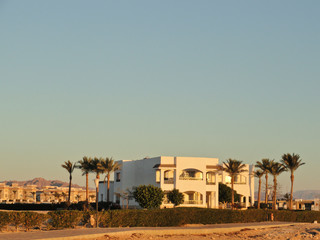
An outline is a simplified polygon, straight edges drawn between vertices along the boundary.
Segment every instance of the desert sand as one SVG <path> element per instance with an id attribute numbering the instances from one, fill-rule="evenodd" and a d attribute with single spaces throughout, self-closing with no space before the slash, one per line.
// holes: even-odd
<path id="1" fill-rule="evenodd" d="M 215 239 L 228 240 L 251 239 L 278 240 L 284 240 L 291 239 L 289 240 L 310 239 L 320 239 L 320 224 L 303 224 L 301 225 L 294 225 L 278 227 L 253 229 L 255 228 L 247 228 L 240 231 L 225 233 L 198 234 L 189 234 L 167 235 L 155 235 L 149 234 L 135 233 L 128 235 L 117 236 L 109 235 L 105 235 L 104 237 L 94 238 L 89 239 L 91 240 L 125 240 L 127 239 L 132 240 L 136 239 L 149 240 L 161 240 L 165 239 L 182 240 L 188 239 L 189 240 L 200 240 Z M 80 237 L 78 240 L 82 240 Z"/>

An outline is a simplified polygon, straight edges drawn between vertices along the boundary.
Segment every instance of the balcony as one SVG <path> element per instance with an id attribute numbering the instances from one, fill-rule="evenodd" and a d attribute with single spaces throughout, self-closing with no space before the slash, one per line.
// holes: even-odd
<path id="1" fill-rule="evenodd" d="M 214 181 L 208 181 L 207 179 L 206 184 L 207 185 L 215 185 L 217 183 Z"/>
<path id="2" fill-rule="evenodd" d="M 201 180 L 199 181 L 203 180 L 203 173 L 200 171 L 196 169 L 186 169 L 182 171 L 181 172 L 179 178 L 179 180 Z"/>
<path id="3" fill-rule="evenodd" d="M 179 180 L 203 180 L 202 177 L 198 177 L 186 176 L 181 176 L 180 175 Z"/>
<path id="4" fill-rule="evenodd" d="M 174 182 L 174 178 L 164 178 L 164 184 L 173 184 Z"/>
<path id="5" fill-rule="evenodd" d="M 186 202 L 185 200 L 183 204 L 188 205 L 192 205 L 190 204 L 195 205 L 202 205 L 203 203 L 203 201 L 201 200 L 186 200 Z"/>

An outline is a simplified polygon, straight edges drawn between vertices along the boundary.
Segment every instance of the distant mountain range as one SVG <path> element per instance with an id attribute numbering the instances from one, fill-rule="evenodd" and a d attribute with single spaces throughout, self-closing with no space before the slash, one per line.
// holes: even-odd
<path id="1" fill-rule="evenodd" d="M 312 200 L 318 198 L 320 199 L 320 190 L 301 190 L 299 191 L 295 191 L 292 198 L 297 199 Z M 265 199 L 265 195 L 263 191 L 261 193 L 261 200 L 263 200 Z M 257 201 L 258 192 L 255 192 L 255 198 Z M 283 194 L 279 196 L 280 197 L 284 196 L 283 195 Z"/>
<path id="2" fill-rule="evenodd" d="M 320 198 L 320 190 L 300 190 L 302 191 L 298 191 L 294 192 L 294 198 L 296 199 L 300 199 L 311 200 L 316 198 Z"/>
<path id="3" fill-rule="evenodd" d="M 41 188 L 45 186 L 51 186 L 64 187 L 68 187 L 69 185 L 69 183 L 68 182 L 64 182 L 57 180 L 47 180 L 43 178 L 33 178 L 35 179 L 24 181 L 14 181 L 16 180 L 10 181 L 2 181 L 2 183 L 4 183 L 7 185 L 11 185 L 12 183 L 16 183 L 21 186 L 31 185 L 35 185 L 39 188 Z M 85 188 L 76 184 L 72 184 L 72 187 Z"/>

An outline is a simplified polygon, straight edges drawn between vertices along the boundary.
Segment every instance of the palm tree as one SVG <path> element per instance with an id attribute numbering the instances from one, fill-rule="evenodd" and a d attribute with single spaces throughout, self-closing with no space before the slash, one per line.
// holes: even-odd
<path id="1" fill-rule="evenodd" d="M 57 200 L 60 204 L 60 198 L 61 194 L 57 192 L 54 192 L 54 196 Z"/>
<path id="2" fill-rule="evenodd" d="M 108 157 L 103 161 L 101 163 L 104 170 L 105 173 L 106 171 L 106 176 L 104 180 L 107 178 L 107 202 L 109 202 L 109 198 L 110 182 L 110 174 L 115 171 L 119 169 L 120 169 L 121 166 L 122 165 L 117 162 L 115 162 L 112 158 L 108 158 Z"/>
<path id="3" fill-rule="evenodd" d="M 242 161 L 240 161 L 232 159 L 229 158 L 226 162 L 223 162 L 223 170 L 229 174 L 231 178 L 232 197 L 232 210 L 234 206 L 234 180 L 235 176 L 243 172 L 248 171 L 243 168 L 245 168 L 245 164 L 242 164 Z"/>
<path id="4" fill-rule="evenodd" d="M 258 178 L 259 179 L 258 194 L 258 202 L 257 209 L 260 209 L 260 205 L 261 193 L 261 179 L 264 173 L 262 173 L 264 172 L 260 170 L 256 170 L 254 173 L 254 176 Z"/>
<path id="5" fill-rule="evenodd" d="M 61 195 L 63 199 L 63 201 L 66 201 L 66 196 L 67 196 L 65 192 L 62 192 Z"/>
<path id="6" fill-rule="evenodd" d="M 69 174 L 69 186 L 68 201 L 68 205 L 70 205 L 71 188 L 72 180 L 72 173 L 76 165 L 77 164 L 73 163 L 69 160 L 67 161 L 65 161 L 61 166 L 67 170 Z"/>
<path id="7" fill-rule="evenodd" d="M 91 161 L 90 166 L 91 171 L 90 169 L 90 171 L 96 174 L 96 178 L 100 179 L 100 174 L 104 173 L 104 168 L 103 168 L 101 163 L 103 160 L 103 158 L 101 158 L 93 157 L 95 158 Z"/>
<path id="8" fill-rule="evenodd" d="M 293 189 L 294 177 L 294 171 L 298 169 L 300 166 L 306 164 L 302 162 L 302 160 L 298 154 L 294 154 L 294 152 L 292 155 L 288 153 L 287 154 L 283 154 L 282 157 L 281 161 L 283 165 L 288 169 L 286 170 L 290 170 L 291 176 L 290 175 L 291 183 L 291 188 L 289 205 L 289 209 L 292 210 Z"/>
<path id="9" fill-rule="evenodd" d="M 76 196 L 77 201 L 79 202 L 81 198 L 81 196 L 82 195 L 78 194 Z"/>
<path id="10" fill-rule="evenodd" d="M 92 169 L 92 158 L 84 156 L 81 161 L 80 159 L 78 162 L 79 165 L 75 166 L 78 168 L 82 171 L 82 175 L 85 175 L 86 177 L 86 199 L 87 205 L 89 202 L 89 181 L 88 177 L 89 173 Z"/>
<path id="11" fill-rule="evenodd" d="M 32 191 L 34 192 L 31 192 L 33 199 L 34 203 L 36 199 L 35 198 L 36 192 Z"/>
<path id="12" fill-rule="evenodd" d="M 264 174 L 265 174 L 266 185 L 265 192 L 265 203 L 268 204 L 268 175 L 270 167 L 274 161 L 275 160 L 272 160 L 265 158 L 266 159 L 262 159 L 261 162 L 257 161 L 255 166 L 261 169 L 263 173 Z"/>
<path id="13" fill-rule="evenodd" d="M 97 173 L 96 174 L 96 179 L 100 179 L 100 174 L 104 173 L 104 169 L 101 163 L 103 162 L 103 158 L 99 158 L 95 157 L 94 158 L 91 162 L 91 172 Z M 98 212 L 98 201 L 99 187 L 100 186 L 96 187 L 96 208 Z"/>
<path id="14" fill-rule="evenodd" d="M 91 199 L 92 202 L 93 200 L 95 197 L 95 195 L 94 194 L 90 195 L 89 194 L 89 198 Z"/>
<path id="15" fill-rule="evenodd" d="M 273 162 L 271 166 L 270 167 L 269 171 L 273 176 L 274 187 L 273 194 L 273 210 L 277 209 L 276 208 L 276 202 L 277 184 L 277 176 L 281 174 L 282 172 L 286 171 L 286 167 L 282 164 L 277 162 Z"/>

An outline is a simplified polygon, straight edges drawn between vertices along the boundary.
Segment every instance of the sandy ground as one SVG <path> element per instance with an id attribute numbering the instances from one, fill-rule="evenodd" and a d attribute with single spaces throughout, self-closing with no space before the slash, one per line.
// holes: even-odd
<path id="1" fill-rule="evenodd" d="M 278 240 L 284 240 L 291 239 L 289 240 L 310 239 L 320 239 L 320 224 L 305 224 L 301 225 L 293 225 L 280 227 L 264 228 L 257 229 L 251 228 L 244 229 L 240 231 L 227 233 L 196 234 L 162 235 L 151 235 L 147 234 L 135 233 L 125 236 L 111 236 L 105 235 L 104 237 L 94 238 L 89 238 L 89 240 L 132 240 L 136 239 L 149 240 L 161 240 L 165 239 L 182 240 L 199 240 L 216 239 L 227 240 L 250 239 Z M 80 237 L 78 240 L 82 240 Z"/>

